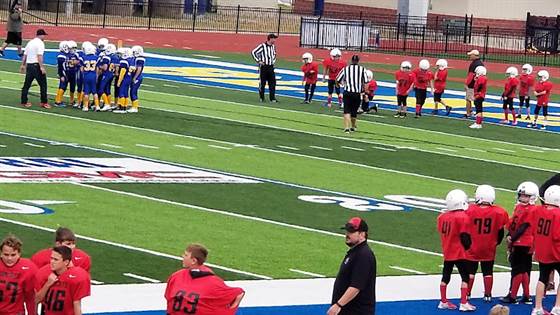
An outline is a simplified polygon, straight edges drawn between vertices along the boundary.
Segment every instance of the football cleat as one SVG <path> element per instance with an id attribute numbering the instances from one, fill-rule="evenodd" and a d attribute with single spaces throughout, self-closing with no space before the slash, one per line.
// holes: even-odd
<path id="1" fill-rule="evenodd" d="M 492 296 L 490 295 L 484 295 L 483 300 L 483 302 L 487 303 L 491 303 L 492 301 Z"/>
<path id="2" fill-rule="evenodd" d="M 84 106 L 82 109 L 83 112 L 88 112 L 89 111 L 89 107 L 88 106 Z"/>
<path id="3" fill-rule="evenodd" d="M 110 105 L 109 104 L 105 104 L 100 110 L 102 112 L 110 111 L 112 109 Z"/>
<path id="4" fill-rule="evenodd" d="M 50 105 L 47 103 L 42 103 L 41 102 L 40 107 L 47 109 L 53 108 L 50 106 L 52 105 Z"/>
<path id="5" fill-rule="evenodd" d="M 476 310 L 476 307 L 468 302 L 464 304 L 460 304 L 459 311 L 464 312 L 472 312 Z"/>
<path id="6" fill-rule="evenodd" d="M 546 315 L 551 314 L 545 311 L 545 310 L 541 308 L 542 309 L 533 309 L 531 313 L 531 315 Z"/>
<path id="7" fill-rule="evenodd" d="M 533 304 L 533 299 L 529 296 L 524 296 L 519 302 L 524 304 L 531 305 Z"/>
<path id="8" fill-rule="evenodd" d="M 392 117 L 397 118 L 398 118 L 402 116 L 401 113 L 397 113 Z"/>
<path id="9" fill-rule="evenodd" d="M 445 302 L 445 303 L 440 301 L 438 307 L 438 309 L 443 310 L 456 310 L 457 308 L 458 307 L 454 304 L 448 301 L 449 302 Z"/>
<path id="10" fill-rule="evenodd" d="M 503 119 L 505 120 L 500 120 L 499 123 L 504 124 L 510 123 L 508 122 L 510 121 Z"/>
<path id="11" fill-rule="evenodd" d="M 510 124 L 513 126 L 517 126 L 518 122 L 517 124 L 517 121 L 514 121 Z"/>
<path id="12" fill-rule="evenodd" d="M 504 297 L 499 300 L 503 303 L 510 304 L 517 304 L 518 302 L 517 298 L 512 298 L 511 295 L 508 295 Z"/>
<path id="13" fill-rule="evenodd" d="M 128 113 L 138 113 L 138 108 L 134 107 L 132 107 L 127 110 L 125 111 Z"/>
<path id="14" fill-rule="evenodd" d="M 552 315 L 560 315 L 560 307 L 556 306 L 554 307 L 553 307 L 550 313 Z"/>
<path id="15" fill-rule="evenodd" d="M 451 106 L 446 106 L 446 116 L 449 116 L 451 112 L 452 108 Z"/>
<path id="16" fill-rule="evenodd" d="M 482 127 L 482 125 L 475 123 L 473 123 L 473 124 L 469 126 L 469 128 L 474 129 L 481 129 Z"/>
<path id="17" fill-rule="evenodd" d="M 530 115 L 526 116 L 525 120 L 529 120 L 532 118 L 529 116 Z"/>
<path id="18" fill-rule="evenodd" d="M 350 129 L 344 129 L 344 132 L 349 134 L 351 132 Z"/>
<path id="19" fill-rule="evenodd" d="M 545 130 L 548 128 L 546 126 L 542 125 L 540 128 L 540 130 Z"/>
<path id="20" fill-rule="evenodd" d="M 350 132 L 356 132 L 357 130 L 357 128 L 350 128 Z"/>
<path id="21" fill-rule="evenodd" d="M 32 103 L 28 102 L 26 103 L 22 103 L 21 106 L 28 108 L 32 106 Z"/>
<path id="22" fill-rule="evenodd" d="M 516 118 L 519 119 L 521 118 L 521 114 L 517 114 Z"/>

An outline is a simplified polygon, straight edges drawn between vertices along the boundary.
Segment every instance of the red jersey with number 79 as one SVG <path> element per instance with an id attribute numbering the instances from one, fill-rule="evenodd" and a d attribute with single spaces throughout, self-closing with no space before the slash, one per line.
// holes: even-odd
<path id="1" fill-rule="evenodd" d="M 541 263 L 556 263 L 560 262 L 560 208 L 552 206 L 544 205 L 536 208 L 533 218 L 534 233 L 535 255 L 534 253 L 535 260 Z"/>
<path id="2" fill-rule="evenodd" d="M 45 311 L 45 315 L 74 315 L 74 309 L 73 302 L 78 301 L 90 295 L 91 280 L 88 272 L 79 267 L 70 267 L 65 272 L 58 276 L 58 280 L 49 288 L 42 302 L 42 306 Z M 41 268 L 37 273 L 35 290 L 38 292 L 45 284 L 49 276 L 52 272 L 50 264 Z"/>
<path id="3" fill-rule="evenodd" d="M 35 275 L 37 271 L 37 267 L 28 259 L 24 258 L 20 258 L 14 265 L 9 267 L 0 260 L 0 314 L 25 314 L 24 307 L 24 302 L 29 303 L 28 307 L 33 311 L 35 308 L 34 296 L 35 282 Z M 32 315 L 36 314 L 28 314 Z"/>
<path id="4" fill-rule="evenodd" d="M 440 233 L 441 244 L 445 262 L 448 261 L 464 260 L 468 258 L 468 254 L 461 243 L 460 236 L 463 233 L 469 233 L 468 222 L 468 217 L 464 211 L 460 210 L 456 210 L 443 213 L 438 216 L 437 223 L 438 232 Z"/>
<path id="5" fill-rule="evenodd" d="M 509 221 L 509 217 L 507 212 L 502 207 L 494 205 L 483 205 L 471 204 L 466 212 L 469 218 L 470 231 L 472 242 L 470 253 L 475 261 L 490 261 L 495 260 L 496 250 L 498 243 L 498 235 L 500 230 L 504 228 Z"/>
<path id="6" fill-rule="evenodd" d="M 227 286 L 223 280 L 214 274 L 211 269 L 205 266 L 201 266 L 200 269 L 193 270 L 185 269 L 180 270 L 171 275 L 168 279 L 164 297 L 167 301 L 167 315 L 174 315 L 195 314 L 200 315 L 234 315 L 238 308 L 229 308 L 229 305 L 235 300 L 237 296 L 244 292 L 241 288 L 235 288 Z"/>

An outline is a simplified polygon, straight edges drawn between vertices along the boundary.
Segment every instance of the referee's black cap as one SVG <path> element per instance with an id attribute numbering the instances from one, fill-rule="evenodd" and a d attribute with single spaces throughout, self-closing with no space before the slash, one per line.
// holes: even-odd
<path id="1" fill-rule="evenodd" d="M 47 35 L 47 34 L 44 29 L 38 29 L 36 33 L 36 36 Z"/>
<path id="2" fill-rule="evenodd" d="M 358 217 L 353 217 L 346 223 L 344 227 L 340 228 L 352 233 L 357 232 L 368 232 L 368 226 L 367 224 L 362 218 Z"/>
<path id="3" fill-rule="evenodd" d="M 360 59 L 361 58 L 357 55 L 353 55 L 351 59 L 352 62 L 355 63 L 359 63 Z"/>
<path id="4" fill-rule="evenodd" d="M 277 37 L 279 36 L 273 33 L 269 33 L 271 34 L 268 34 L 267 38 L 268 40 L 273 39 L 279 38 Z"/>

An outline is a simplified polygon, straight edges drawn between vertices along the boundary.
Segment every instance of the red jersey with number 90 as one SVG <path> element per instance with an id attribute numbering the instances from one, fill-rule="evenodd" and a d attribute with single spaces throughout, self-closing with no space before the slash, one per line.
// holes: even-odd
<path id="1" fill-rule="evenodd" d="M 24 314 L 24 301 L 32 304 L 27 306 L 34 310 L 35 305 L 34 301 L 35 275 L 37 271 L 37 267 L 28 259 L 21 257 L 17 263 L 10 267 L 6 266 L 0 259 L 0 314 Z"/>
<path id="2" fill-rule="evenodd" d="M 542 263 L 556 263 L 560 262 L 560 208 L 552 206 L 544 205 L 536 208 L 533 218 L 535 253 L 535 261 Z"/>
<path id="3" fill-rule="evenodd" d="M 229 306 L 235 299 L 239 295 L 244 292 L 241 288 L 235 288 L 229 287 L 218 276 L 214 275 L 211 269 L 202 265 L 199 269 L 193 270 L 183 269 L 176 272 L 169 277 L 165 293 L 165 298 L 167 301 L 167 315 L 174 315 L 195 314 L 200 315 L 234 315 L 238 308 L 229 308 Z"/>
<path id="4" fill-rule="evenodd" d="M 79 267 L 70 267 L 65 272 L 58 276 L 58 280 L 49 288 L 45 297 L 41 302 L 46 315 L 74 315 L 74 309 L 73 302 L 78 301 L 90 295 L 90 276 L 86 271 Z M 36 285 L 35 289 L 37 292 L 43 287 L 52 271 L 50 265 L 42 267 L 38 272 L 36 279 Z"/>

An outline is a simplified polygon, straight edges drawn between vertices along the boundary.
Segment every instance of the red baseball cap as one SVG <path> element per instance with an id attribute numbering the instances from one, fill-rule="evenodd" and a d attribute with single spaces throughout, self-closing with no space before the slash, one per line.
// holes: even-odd
<path id="1" fill-rule="evenodd" d="M 362 218 L 358 217 L 353 217 L 346 223 L 344 227 L 340 228 L 350 232 L 368 232 L 368 226 L 367 224 Z"/>

